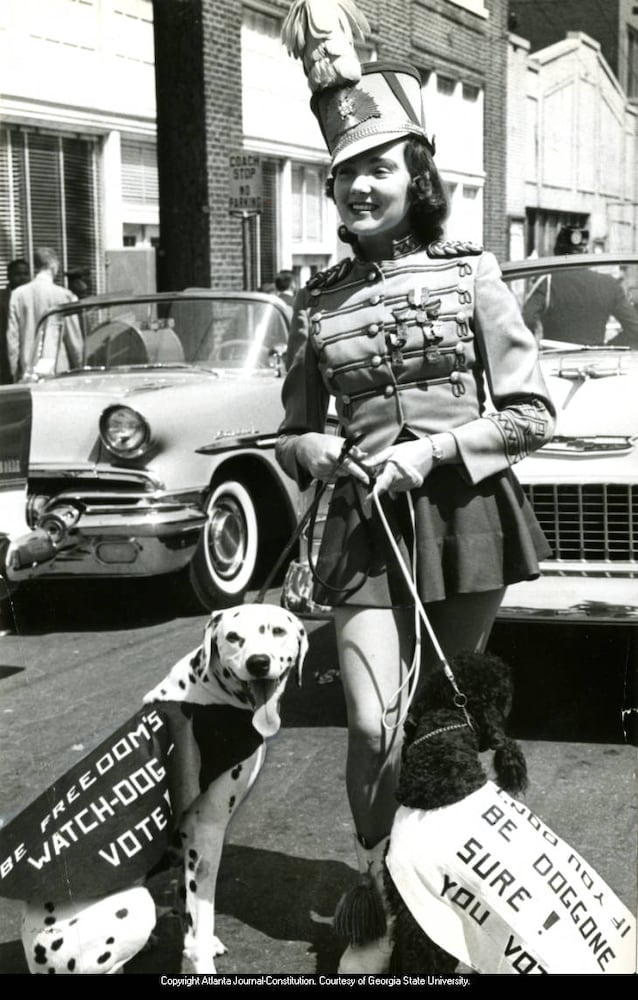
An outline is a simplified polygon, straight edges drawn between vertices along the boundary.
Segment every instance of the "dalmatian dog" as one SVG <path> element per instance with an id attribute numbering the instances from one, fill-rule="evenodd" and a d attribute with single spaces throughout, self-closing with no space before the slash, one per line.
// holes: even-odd
<path id="1" fill-rule="evenodd" d="M 108 974 L 121 973 L 125 964 L 146 946 L 156 922 L 156 908 L 150 892 L 144 886 L 136 886 L 99 899 L 66 901 L 59 904 L 52 902 L 30 902 L 24 908 L 21 928 L 24 951 L 30 974 Z"/>
<path id="2" fill-rule="evenodd" d="M 176 822 L 184 881 L 184 931 L 182 972 L 216 973 L 214 958 L 227 950 L 215 934 L 215 893 L 224 840 L 230 820 L 250 790 L 264 764 L 267 739 L 274 736 L 280 728 L 279 706 L 288 677 L 295 672 L 299 683 L 308 645 L 307 631 L 293 614 L 274 605 L 248 604 L 214 612 L 205 626 L 202 644 L 175 664 L 168 676 L 144 696 L 144 705 L 158 704 L 163 713 L 170 713 L 173 726 L 173 760 L 169 767 L 171 806 Z"/>

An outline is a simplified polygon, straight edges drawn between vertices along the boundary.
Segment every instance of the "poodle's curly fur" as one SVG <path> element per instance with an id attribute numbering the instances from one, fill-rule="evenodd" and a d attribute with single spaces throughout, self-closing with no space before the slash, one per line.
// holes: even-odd
<path id="1" fill-rule="evenodd" d="M 505 662 L 492 654 L 469 652 L 458 655 L 450 665 L 458 691 L 464 696 L 467 715 L 460 704 L 458 694 L 442 668 L 428 679 L 413 704 L 405 724 L 397 797 L 399 804 L 418 809 L 430 810 L 458 802 L 483 786 L 489 780 L 478 756 L 486 750 L 494 751 L 493 763 L 496 784 L 513 795 L 527 788 L 527 769 L 523 752 L 516 742 L 505 735 L 505 725 L 512 708 L 513 684 L 511 670 Z M 394 946 L 390 971 L 396 973 L 451 973 L 457 968 L 457 959 L 440 948 L 426 936 L 405 905 L 386 868 L 385 886 L 394 920 Z M 463 724 L 469 715 L 471 726 Z"/>

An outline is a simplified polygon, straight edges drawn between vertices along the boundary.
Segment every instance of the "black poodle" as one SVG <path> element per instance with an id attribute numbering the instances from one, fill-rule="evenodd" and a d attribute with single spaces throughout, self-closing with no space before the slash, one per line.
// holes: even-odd
<path id="1" fill-rule="evenodd" d="M 496 784 L 512 795 L 527 788 L 527 769 L 523 752 L 516 742 L 505 735 L 505 724 L 512 707 L 513 685 L 510 668 L 499 658 L 490 654 L 468 652 L 456 656 L 451 666 L 455 687 L 442 668 L 430 676 L 415 700 L 405 724 L 397 798 L 400 805 L 421 810 L 432 810 L 458 802 L 485 785 L 488 778 L 478 755 L 488 750 L 494 750 L 493 764 Z M 457 968 L 458 960 L 431 941 L 410 913 L 386 869 L 385 887 L 394 921 L 394 946 L 390 971 L 396 973 L 451 973 Z"/>

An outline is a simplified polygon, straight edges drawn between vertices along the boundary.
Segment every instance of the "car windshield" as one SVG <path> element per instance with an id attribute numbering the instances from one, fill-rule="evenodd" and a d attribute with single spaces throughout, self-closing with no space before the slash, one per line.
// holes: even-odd
<path id="1" fill-rule="evenodd" d="M 505 278 L 517 300 L 527 325 L 535 334 L 543 352 L 577 348 L 589 352 L 612 347 L 638 347 L 638 262 L 594 263 L 591 257 L 581 263 L 572 256 L 560 258 L 560 264 L 537 268 L 532 260 L 526 273 L 522 263 L 510 275 L 505 268 Z"/>
<path id="2" fill-rule="evenodd" d="M 275 367 L 286 346 L 287 328 L 285 315 L 274 302 L 263 297 L 219 296 L 197 297 L 181 294 L 174 297 L 138 298 L 114 301 L 84 300 L 76 304 L 70 312 L 68 307 L 51 313 L 43 319 L 37 331 L 31 365 L 26 377 L 34 379 L 89 369 L 108 370 L 142 366 L 147 367 L 185 366 L 242 371 L 268 370 Z"/>

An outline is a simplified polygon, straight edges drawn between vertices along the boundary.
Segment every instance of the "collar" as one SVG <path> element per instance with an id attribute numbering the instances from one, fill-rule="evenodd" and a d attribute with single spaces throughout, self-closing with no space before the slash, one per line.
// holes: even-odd
<path id="1" fill-rule="evenodd" d="M 458 730 L 464 728 L 469 728 L 469 722 L 463 722 L 456 724 L 452 724 L 440 727 L 433 731 L 423 734 L 412 742 L 408 747 L 408 751 L 418 744 L 426 740 L 434 737 L 442 733 Z"/>
<path id="2" fill-rule="evenodd" d="M 369 260 L 363 257 L 358 249 L 356 255 L 358 261 L 366 266 L 375 263 L 383 263 L 384 260 L 395 260 L 413 253 L 419 250 L 424 250 L 425 246 L 419 238 L 411 233 L 400 239 L 392 241 L 391 252 L 389 257 L 385 258 L 381 261 Z"/>

